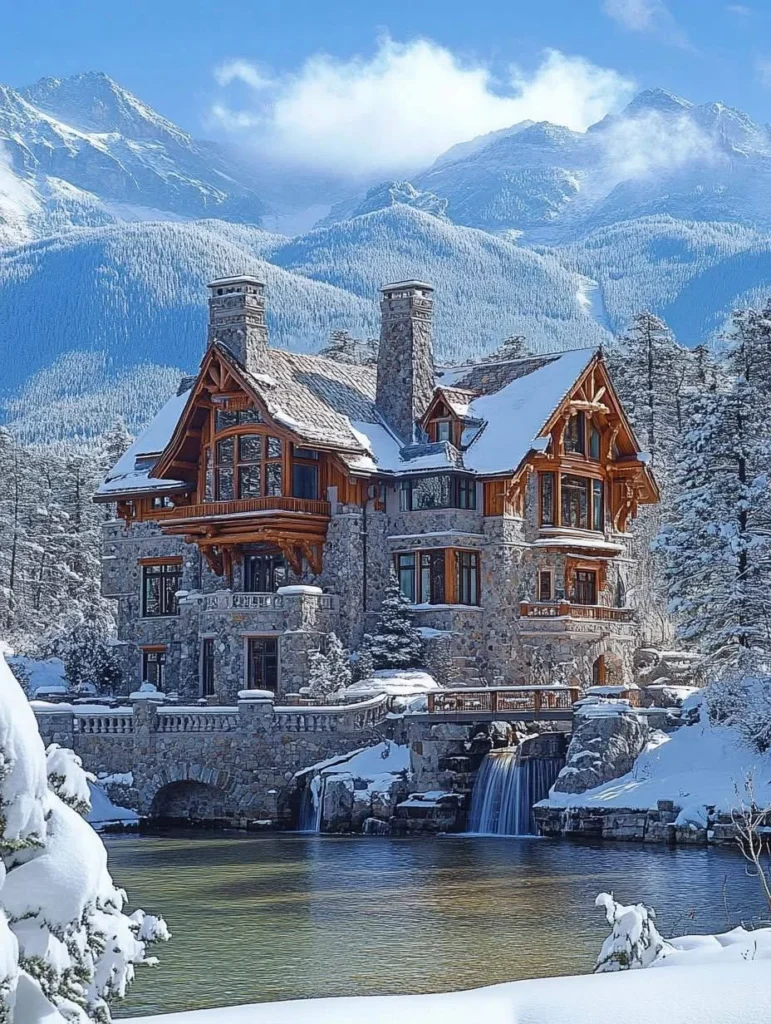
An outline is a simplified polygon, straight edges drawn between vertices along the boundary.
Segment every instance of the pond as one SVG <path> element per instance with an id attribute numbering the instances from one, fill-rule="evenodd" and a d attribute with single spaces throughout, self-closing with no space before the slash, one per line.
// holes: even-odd
<path id="1" fill-rule="evenodd" d="M 126 1002 L 115 1008 L 120 1017 L 241 1003 L 304 997 L 444 991 L 525 978 L 590 971 L 608 929 L 593 902 L 598 892 L 611 889 L 622 902 L 645 901 L 656 908 L 663 935 L 722 930 L 764 912 L 757 881 L 748 877 L 735 851 L 461 836 L 425 840 L 202 831 L 107 839 L 113 877 L 141 907 L 165 916 L 174 934 L 170 943 L 156 949 L 161 961 L 157 969 L 142 968 Z"/>

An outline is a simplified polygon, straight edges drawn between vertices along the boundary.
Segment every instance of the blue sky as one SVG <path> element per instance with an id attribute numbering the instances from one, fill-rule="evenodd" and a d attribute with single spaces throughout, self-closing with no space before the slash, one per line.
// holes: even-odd
<path id="1" fill-rule="evenodd" d="M 454 139 L 452 126 L 438 123 L 457 119 L 460 138 L 500 126 L 509 114 L 556 119 L 574 127 L 623 103 L 634 89 L 659 86 L 698 102 L 716 99 L 748 111 L 758 121 L 771 121 L 771 0 L 734 4 L 710 0 L 467 0 L 390 0 L 388 4 L 362 0 L 272 0 L 208 3 L 192 0 L 132 0 L 122 3 L 88 0 L 40 0 L 29 6 L 3 0 L 3 30 L 0 40 L 0 81 L 18 87 L 45 75 L 63 76 L 83 70 L 101 69 L 196 136 L 262 138 L 274 156 L 285 146 L 307 154 L 320 145 L 321 158 L 346 147 L 366 165 L 366 155 L 355 155 L 357 132 L 343 133 L 340 121 L 352 123 L 367 148 L 377 144 L 377 132 L 361 132 L 373 119 L 373 107 L 393 107 L 405 133 L 429 134 L 430 140 L 407 148 L 407 162 Z M 321 111 L 334 123 L 299 128 Z M 409 105 L 419 105 L 428 94 L 421 116 L 410 119 Z M 519 96 L 520 104 L 495 102 Z"/>

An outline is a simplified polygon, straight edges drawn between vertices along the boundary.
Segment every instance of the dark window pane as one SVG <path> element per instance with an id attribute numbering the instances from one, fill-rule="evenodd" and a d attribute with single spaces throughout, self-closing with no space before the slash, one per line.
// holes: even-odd
<path id="1" fill-rule="evenodd" d="M 239 462 L 259 462 L 262 457 L 262 443 L 263 439 L 262 435 L 256 434 L 248 434 L 239 436 Z"/>
<path id="2" fill-rule="evenodd" d="M 399 491 L 399 505 L 400 511 L 407 511 L 411 509 L 411 485 L 409 480 L 404 480 L 400 482 Z"/>
<path id="3" fill-rule="evenodd" d="M 259 497 L 261 493 L 261 466 L 258 464 L 242 465 L 239 468 L 239 498 L 246 498 Z"/>
<path id="4" fill-rule="evenodd" d="M 267 439 L 267 458 L 281 458 L 282 454 L 282 442 L 280 438 L 269 436 Z"/>
<path id="5" fill-rule="evenodd" d="M 266 488 L 265 486 L 266 495 L 273 496 L 281 496 L 283 492 L 282 489 L 282 467 L 281 463 L 270 463 L 266 465 Z"/>
<path id="6" fill-rule="evenodd" d="M 424 552 L 420 553 L 420 585 L 421 589 L 420 598 L 421 603 L 440 604 L 445 603 L 445 554 L 443 550 Z"/>
<path id="7" fill-rule="evenodd" d="M 166 658 L 166 651 L 145 651 L 143 654 L 143 663 L 142 667 L 143 675 L 143 680 L 148 682 L 155 686 L 158 690 L 162 691 L 164 682 Z"/>
<path id="8" fill-rule="evenodd" d="M 229 500 L 234 497 L 233 478 L 234 442 L 234 438 L 230 437 L 217 442 L 217 499 L 222 500 Z"/>
<path id="9" fill-rule="evenodd" d="M 320 456 L 319 452 L 314 450 L 293 446 L 293 453 L 295 457 L 299 459 L 318 460 Z"/>
<path id="10" fill-rule="evenodd" d="M 276 638 L 260 637 L 254 637 L 248 639 L 248 674 L 247 679 L 249 688 L 276 690 L 278 682 L 278 647 Z"/>
<path id="11" fill-rule="evenodd" d="M 538 597 L 538 601 L 543 602 L 547 602 L 552 600 L 552 575 L 550 571 L 546 570 L 541 570 L 539 574 Z"/>
<path id="12" fill-rule="evenodd" d="M 555 521 L 554 516 L 554 473 L 540 473 L 541 497 L 541 516 L 540 520 L 542 525 L 554 525 Z"/>
<path id="13" fill-rule="evenodd" d="M 227 469 L 218 469 L 217 474 L 217 496 L 218 500 L 230 500 L 234 498 L 233 479 L 233 468 Z"/>
<path id="14" fill-rule="evenodd" d="M 456 552 L 456 578 L 457 602 L 461 604 L 474 605 L 479 605 L 478 580 L 478 572 L 479 566 L 478 555 L 474 552 Z"/>
<path id="15" fill-rule="evenodd" d="M 436 439 L 438 442 L 451 441 L 451 423 L 447 420 L 441 420 L 436 422 Z"/>
<path id="16" fill-rule="evenodd" d="M 585 454 L 585 420 L 583 412 L 579 412 L 570 418 L 565 431 L 564 442 L 565 452 L 572 453 Z"/>
<path id="17" fill-rule="evenodd" d="M 592 480 L 593 506 L 593 529 L 601 532 L 604 528 L 604 493 L 603 482 L 596 480 Z"/>
<path id="18" fill-rule="evenodd" d="M 592 426 L 590 430 L 590 442 L 589 446 L 590 450 L 589 452 L 590 456 L 593 460 L 600 460 L 600 434 L 596 427 Z"/>
<path id="19" fill-rule="evenodd" d="M 215 429 L 217 432 L 238 425 L 238 413 L 224 410 L 217 409 L 215 416 Z"/>
<path id="20" fill-rule="evenodd" d="M 476 509 L 476 484 L 474 478 L 458 477 L 455 480 L 455 507 L 463 509 Z"/>
<path id="21" fill-rule="evenodd" d="M 243 410 L 237 413 L 237 420 L 239 424 L 259 423 L 264 421 L 258 409 L 252 408 L 251 409 Z"/>
<path id="22" fill-rule="evenodd" d="M 401 554 L 397 556 L 397 573 L 402 594 L 412 603 L 415 603 L 415 558 L 414 554 L 408 553 L 406 554 Z"/>
<path id="23" fill-rule="evenodd" d="M 296 497 L 315 501 L 318 497 L 318 467 L 314 465 L 307 465 L 299 463 L 294 463 L 293 468 L 293 495 Z"/>
<path id="24" fill-rule="evenodd" d="M 181 586 L 182 566 L 177 564 L 161 565 L 142 566 L 142 581 L 143 617 L 169 616 L 178 614 L 178 605 L 176 594 Z"/>
<path id="25" fill-rule="evenodd" d="M 214 474 L 211 456 L 211 448 L 206 446 L 204 454 L 204 471 L 205 475 L 204 482 L 204 501 L 208 502 L 214 500 Z"/>
<path id="26" fill-rule="evenodd" d="M 411 506 L 413 510 L 440 508 L 450 507 L 450 476 L 431 476 L 412 480 L 412 497 Z"/>
<path id="27" fill-rule="evenodd" d="M 247 592 L 270 593 L 274 592 L 286 583 L 286 571 L 283 554 L 276 552 L 247 554 L 244 559 L 244 587 Z"/>
<path id="28" fill-rule="evenodd" d="M 203 696 L 210 696 L 214 694 L 214 640 L 211 638 L 207 638 L 202 641 L 201 658 L 201 692 Z"/>
<path id="29" fill-rule="evenodd" d="M 578 477 L 564 474 L 561 479 L 561 511 L 562 517 L 561 526 L 583 529 L 589 529 L 588 514 L 588 491 L 590 482 L 588 478 Z"/>
<path id="30" fill-rule="evenodd" d="M 573 599 L 576 603 L 586 605 L 595 605 L 597 592 L 596 583 L 596 572 L 589 570 L 577 570 L 575 576 L 575 590 Z"/>

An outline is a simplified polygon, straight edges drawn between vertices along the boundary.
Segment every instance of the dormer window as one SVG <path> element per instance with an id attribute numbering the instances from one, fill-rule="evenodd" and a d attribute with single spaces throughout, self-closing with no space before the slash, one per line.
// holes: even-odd
<path id="1" fill-rule="evenodd" d="M 434 406 L 431 416 L 426 425 L 429 441 L 433 443 L 442 442 L 454 443 L 454 418 L 452 412 L 446 404 L 440 401 Z"/>
<path id="2" fill-rule="evenodd" d="M 436 442 L 451 442 L 451 420 L 435 420 L 435 426 Z"/>

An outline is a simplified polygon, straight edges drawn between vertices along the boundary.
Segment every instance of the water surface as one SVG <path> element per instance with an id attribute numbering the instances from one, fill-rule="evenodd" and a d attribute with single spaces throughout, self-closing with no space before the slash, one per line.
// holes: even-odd
<path id="1" fill-rule="evenodd" d="M 663 934 L 718 931 L 763 913 L 757 881 L 747 877 L 740 857 L 731 851 L 610 844 L 582 844 L 543 840 L 454 837 L 427 840 L 200 832 L 107 839 L 113 877 L 141 907 L 165 916 L 174 934 L 171 942 L 155 948 L 162 964 L 156 969 L 142 968 L 126 1002 L 115 1009 L 121 1017 L 231 1004 L 302 997 L 446 991 L 518 979 L 590 971 L 607 929 L 593 901 L 600 890 L 612 890 L 622 902 L 643 901 L 656 907 Z"/>

